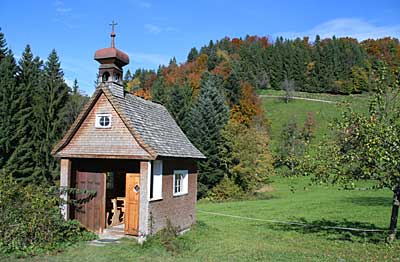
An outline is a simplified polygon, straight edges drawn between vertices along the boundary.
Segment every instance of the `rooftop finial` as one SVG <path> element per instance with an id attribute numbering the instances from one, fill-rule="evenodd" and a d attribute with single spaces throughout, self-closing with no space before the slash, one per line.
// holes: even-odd
<path id="1" fill-rule="evenodd" d="M 114 48 L 115 48 L 115 42 L 114 40 L 116 35 L 114 29 L 115 25 L 119 25 L 113 21 L 115 20 L 113 20 L 111 24 L 108 25 L 112 26 L 111 39 L 111 47 Z"/>

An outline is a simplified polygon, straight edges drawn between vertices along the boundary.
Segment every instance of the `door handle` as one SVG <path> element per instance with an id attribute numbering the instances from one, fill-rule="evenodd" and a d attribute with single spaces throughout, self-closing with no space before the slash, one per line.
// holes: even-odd
<path id="1" fill-rule="evenodd" d="M 136 193 L 140 191 L 140 186 L 139 185 L 135 185 L 133 189 Z"/>

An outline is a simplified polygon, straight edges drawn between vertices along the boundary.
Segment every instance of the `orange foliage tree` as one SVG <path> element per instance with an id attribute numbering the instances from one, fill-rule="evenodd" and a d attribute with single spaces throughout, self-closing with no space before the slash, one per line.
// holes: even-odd
<path id="1" fill-rule="evenodd" d="M 260 100 L 257 95 L 255 91 L 253 86 L 252 86 L 247 82 L 241 82 L 241 96 L 239 104 L 232 107 L 231 110 L 231 118 L 235 121 L 248 127 L 250 126 L 253 120 L 257 117 L 263 117 L 263 112 L 261 106 Z"/>

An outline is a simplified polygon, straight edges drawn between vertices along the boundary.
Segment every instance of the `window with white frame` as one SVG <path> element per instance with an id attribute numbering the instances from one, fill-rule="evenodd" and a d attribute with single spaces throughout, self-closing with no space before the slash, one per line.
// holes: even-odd
<path id="1" fill-rule="evenodd" d="M 112 121 L 111 120 L 111 114 L 96 114 L 96 118 L 95 125 L 96 128 L 111 128 Z"/>
<path id="2" fill-rule="evenodd" d="M 154 162 L 153 160 L 152 170 L 150 180 L 150 200 L 153 200 L 162 199 L 162 180 L 163 164 L 162 160 L 155 160 Z"/>
<path id="3" fill-rule="evenodd" d="M 173 181 L 173 195 L 176 196 L 186 194 L 188 193 L 188 170 L 174 170 Z"/>

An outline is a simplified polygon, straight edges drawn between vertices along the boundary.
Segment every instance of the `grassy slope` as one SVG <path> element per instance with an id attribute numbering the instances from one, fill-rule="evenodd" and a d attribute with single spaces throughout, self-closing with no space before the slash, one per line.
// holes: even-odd
<path id="1" fill-rule="evenodd" d="M 298 100 L 293 100 L 288 103 L 284 103 L 282 99 L 266 97 L 262 98 L 264 109 L 268 117 L 271 121 L 271 137 L 273 150 L 277 146 L 282 128 L 290 119 L 295 119 L 301 128 L 302 127 L 307 117 L 307 112 L 312 112 L 316 123 L 315 138 L 313 142 L 314 144 L 322 140 L 325 135 L 330 135 L 329 122 L 336 118 L 340 117 L 340 107 L 336 104 L 331 104 L 312 101 Z M 300 97 L 316 98 L 340 102 L 349 102 L 356 111 L 366 111 L 368 106 L 368 98 L 364 96 L 334 96 L 325 94 L 321 95 L 312 94 L 297 92 Z M 276 95 L 281 95 L 282 91 L 272 91 L 263 93 L 267 94 Z"/>
<path id="2" fill-rule="evenodd" d="M 223 217 L 200 213 L 204 211 L 243 216 L 254 218 L 288 221 L 302 221 L 314 225 L 331 225 L 370 228 L 386 228 L 388 223 L 391 202 L 390 191 L 340 191 L 332 187 L 313 186 L 309 187 L 306 178 L 293 179 L 274 177 L 273 191 L 264 193 L 272 198 L 268 200 L 261 200 L 219 203 L 198 203 L 198 224 L 195 229 L 182 236 L 175 242 L 179 247 L 175 255 L 169 252 L 155 240 L 151 240 L 142 247 L 130 240 L 126 240 L 118 245 L 113 244 L 103 247 L 89 246 L 83 243 L 78 246 L 68 248 L 65 252 L 55 255 L 43 256 L 27 259 L 33 261 L 176 261 L 399 261 L 400 240 L 389 246 L 382 242 L 374 242 L 378 236 L 363 235 L 359 236 L 344 232 L 292 226 L 280 226 L 265 222 Z M 291 186 L 295 186 L 295 193 L 291 191 Z"/>

